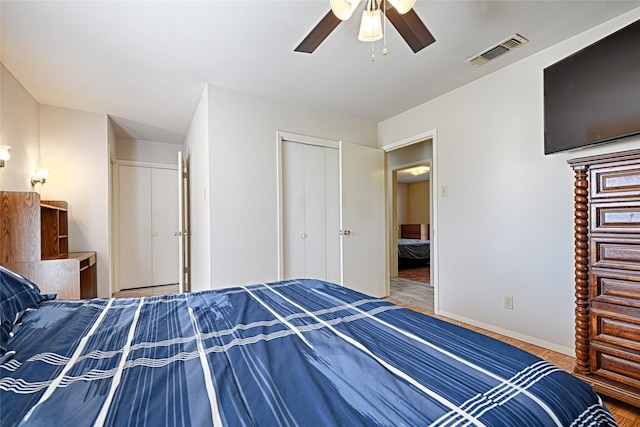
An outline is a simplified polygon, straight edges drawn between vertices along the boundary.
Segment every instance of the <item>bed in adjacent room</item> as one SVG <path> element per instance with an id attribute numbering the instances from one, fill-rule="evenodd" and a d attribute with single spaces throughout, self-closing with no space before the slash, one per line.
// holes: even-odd
<path id="1" fill-rule="evenodd" d="M 457 326 L 333 284 L 315 280 L 294 280 L 175 295 L 141 298 L 62 301 L 44 299 L 33 284 L 2 268 L 2 342 L 3 362 L 0 368 L 0 424 L 4 426 L 100 425 L 119 426 L 297 425 L 310 426 L 440 425 L 521 426 L 615 425 L 615 421 L 589 385 L 555 366 L 515 347 Z"/>
<path id="2" fill-rule="evenodd" d="M 398 251 L 398 268 L 402 269 L 430 266 L 430 242 L 429 238 L 430 234 L 429 228 L 429 224 L 402 224 L 399 228 Z"/>
<path id="3" fill-rule="evenodd" d="M 399 238 L 398 241 L 398 262 L 399 268 L 408 268 L 426 266 L 430 266 L 430 240 L 410 239 Z"/>

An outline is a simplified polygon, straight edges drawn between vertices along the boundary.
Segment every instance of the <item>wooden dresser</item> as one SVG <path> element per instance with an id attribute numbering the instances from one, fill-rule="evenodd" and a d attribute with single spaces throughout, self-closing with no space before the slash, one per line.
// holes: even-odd
<path id="1" fill-rule="evenodd" d="M 575 312 L 576 360 L 575 373 L 591 384 L 596 391 L 640 407 L 640 149 L 617 153 L 572 159 L 568 162 L 575 172 L 575 216 L 575 285 L 576 305 Z"/>
<path id="2" fill-rule="evenodd" d="M 56 293 L 60 299 L 96 298 L 97 292 L 96 252 L 68 253 L 68 232 L 67 203 L 62 201 L 41 201 L 38 192 L 14 192 L 0 191 L 0 264 L 24 276 L 38 284 L 43 293 Z"/>

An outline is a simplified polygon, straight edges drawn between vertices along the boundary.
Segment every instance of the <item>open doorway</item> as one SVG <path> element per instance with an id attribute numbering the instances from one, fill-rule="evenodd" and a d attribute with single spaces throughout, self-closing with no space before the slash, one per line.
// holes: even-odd
<path id="1" fill-rule="evenodd" d="M 431 278 L 431 199 L 432 195 L 431 176 L 431 139 L 387 152 L 390 202 L 390 251 L 390 298 L 430 311 L 434 311 L 434 290 Z"/>

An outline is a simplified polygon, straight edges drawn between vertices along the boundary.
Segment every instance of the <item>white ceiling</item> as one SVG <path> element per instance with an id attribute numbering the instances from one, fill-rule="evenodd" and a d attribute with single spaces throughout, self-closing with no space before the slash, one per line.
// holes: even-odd
<path id="1" fill-rule="evenodd" d="M 438 41 L 414 55 L 390 24 L 387 33 L 388 56 L 381 55 L 381 42 L 376 43 L 376 61 L 371 62 L 371 46 L 357 41 L 358 17 L 342 23 L 312 55 L 292 51 L 330 8 L 328 0 L 270 1 L 11 1 L 1 0 L 0 5 L 2 46 L 1 61 L 39 103 L 107 114 L 115 118 L 118 136 L 181 143 L 206 82 L 216 85 L 318 109 L 337 111 L 378 122 L 398 114 L 630 10 L 640 6 L 640 1 L 418 1 L 413 8 Z M 515 33 L 523 34 L 530 42 L 480 67 L 470 66 L 463 61 Z"/>

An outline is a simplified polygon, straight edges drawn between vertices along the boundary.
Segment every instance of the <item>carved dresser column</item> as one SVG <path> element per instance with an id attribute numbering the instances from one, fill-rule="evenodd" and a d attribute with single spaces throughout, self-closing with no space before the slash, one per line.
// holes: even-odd
<path id="1" fill-rule="evenodd" d="M 575 372 L 584 375 L 589 374 L 589 255 L 588 251 L 589 247 L 588 235 L 589 231 L 588 204 L 588 191 L 587 166 L 574 166 L 575 176 L 574 202 L 575 274 L 575 345 L 576 361 Z"/>
<path id="2" fill-rule="evenodd" d="M 621 152 L 573 159 L 568 161 L 575 174 L 574 190 L 575 296 L 575 346 L 576 362 L 574 374 L 585 380 L 598 392 L 640 407 L 640 149 Z"/>

